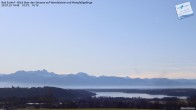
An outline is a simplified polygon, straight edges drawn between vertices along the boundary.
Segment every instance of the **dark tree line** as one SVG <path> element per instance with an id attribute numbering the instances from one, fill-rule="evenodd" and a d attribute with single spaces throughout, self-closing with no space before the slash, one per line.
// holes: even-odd
<path id="1" fill-rule="evenodd" d="M 16 88 L 12 87 L 14 88 L 0 88 L 0 108 L 12 109 L 21 108 L 74 108 L 123 108 L 152 109 L 156 109 L 175 110 L 179 110 L 181 106 L 182 107 L 196 107 L 196 96 L 191 96 L 190 95 L 188 99 L 180 99 L 173 97 L 164 98 L 160 99 L 156 98 L 152 99 L 134 98 L 123 98 L 101 97 L 91 97 L 94 95 L 93 93 L 81 90 L 69 90 L 57 88 L 48 87 L 40 88 Z"/>
<path id="2" fill-rule="evenodd" d="M 147 109 L 156 109 L 175 110 L 179 110 L 181 106 L 182 107 L 196 107 L 196 96 L 191 97 L 186 100 L 182 99 L 174 98 L 151 99 L 133 98 L 114 98 L 110 97 L 88 98 L 72 100 L 60 100 L 56 98 L 53 96 L 45 96 L 41 97 L 37 97 L 21 98 L 12 97 L 0 99 L 0 108 L 128 108 Z"/>

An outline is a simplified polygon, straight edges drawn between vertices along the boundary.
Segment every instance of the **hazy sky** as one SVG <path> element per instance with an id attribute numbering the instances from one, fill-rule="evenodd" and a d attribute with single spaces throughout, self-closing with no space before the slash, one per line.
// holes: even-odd
<path id="1" fill-rule="evenodd" d="M 104 75 L 138 77 L 144 78 L 149 77 L 187 78 L 196 78 L 196 17 L 194 16 L 182 20 L 178 20 L 175 8 L 175 5 L 185 2 L 190 1 L 194 12 L 196 13 L 196 0 L 93 0 L 93 5 L 57 5 L 41 6 L 37 8 L 4 8 L 0 7 L 0 73 L 12 73 L 19 70 L 36 70 L 45 69 L 49 71 L 61 74 L 70 73 L 85 72 L 95 76 Z"/>

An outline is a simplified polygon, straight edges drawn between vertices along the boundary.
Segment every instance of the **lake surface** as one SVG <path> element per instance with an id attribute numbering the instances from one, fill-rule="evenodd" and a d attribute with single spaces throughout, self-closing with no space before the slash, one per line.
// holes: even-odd
<path id="1" fill-rule="evenodd" d="M 153 95 L 149 94 L 137 93 L 131 93 L 117 92 L 93 92 L 97 94 L 95 97 L 119 97 L 128 98 L 139 97 L 149 99 L 153 98 L 157 98 L 172 97 L 176 97 L 174 96 L 160 95 Z M 180 99 L 185 99 L 188 97 L 177 97 Z"/>

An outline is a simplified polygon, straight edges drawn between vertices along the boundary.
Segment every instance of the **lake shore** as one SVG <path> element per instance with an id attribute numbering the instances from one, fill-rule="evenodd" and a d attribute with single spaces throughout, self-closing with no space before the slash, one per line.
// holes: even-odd
<path id="1" fill-rule="evenodd" d="M 190 89 L 186 88 L 174 89 L 168 88 L 170 89 L 83 89 L 85 90 L 96 93 L 99 92 L 112 92 L 127 93 L 127 94 L 131 93 L 134 94 L 132 93 L 137 94 L 144 94 L 155 95 L 159 95 L 175 97 L 185 97 L 196 96 L 196 89 Z"/>

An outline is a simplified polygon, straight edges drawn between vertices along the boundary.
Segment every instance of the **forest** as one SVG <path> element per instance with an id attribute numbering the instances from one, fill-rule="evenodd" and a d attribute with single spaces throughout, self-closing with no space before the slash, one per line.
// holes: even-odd
<path id="1" fill-rule="evenodd" d="M 125 98 L 121 97 L 117 98 L 111 97 L 91 97 L 95 95 L 96 94 L 83 90 L 70 90 L 51 87 L 35 88 L 17 88 L 14 87 L 10 88 L 1 88 L 0 91 L 0 108 L 8 110 L 17 109 L 38 109 L 42 108 L 53 109 L 77 108 L 124 108 L 145 109 L 158 109 L 173 110 L 177 110 L 181 108 L 182 107 L 196 107 L 196 96 L 190 96 L 186 99 L 179 99 L 176 97 L 161 98 L 145 99 L 140 97 L 130 98 Z"/>

